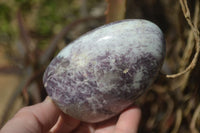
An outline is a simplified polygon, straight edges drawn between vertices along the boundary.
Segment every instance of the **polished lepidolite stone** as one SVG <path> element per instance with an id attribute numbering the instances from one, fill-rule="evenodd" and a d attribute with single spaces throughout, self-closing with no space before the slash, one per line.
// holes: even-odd
<path id="1" fill-rule="evenodd" d="M 87 33 L 71 43 L 67 46 L 54 58 L 45 71 L 43 79 L 44 85 L 48 94 L 63 112 L 82 121 L 89 122 L 100 122 L 118 114 L 129 106 L 151 85 L 159 71 L 163 62 L 165 54 L 165 41 L 162 32 L 158 26 L 147 20 L 135 19 L 129 19 L 127 20 L 120 21 L 105 25 Z"/>

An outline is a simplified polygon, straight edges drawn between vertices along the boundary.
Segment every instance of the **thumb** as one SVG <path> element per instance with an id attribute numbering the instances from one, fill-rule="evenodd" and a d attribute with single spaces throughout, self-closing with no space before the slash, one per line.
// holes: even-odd
<path id="1" fill-rule="evenodd" d="M 31 106 L 25 107 L 19 110 L 15 116 L 9 121 L 5 124 L 5 126 L 1 129 L 1 133 L 41 133 L 49 131 L 57 121 L 60 114 L 60 112 L 59 110 L 49 97 L 47 97 L 44 102 Z"/>

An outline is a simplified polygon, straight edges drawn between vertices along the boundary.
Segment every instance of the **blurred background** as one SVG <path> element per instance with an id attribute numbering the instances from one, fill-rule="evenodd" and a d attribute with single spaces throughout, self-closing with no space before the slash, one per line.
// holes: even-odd
<path id="1" fill-rule="evenodd" d="M 199 0 L 182 0 L 178 1 L 170 0 L 58 0 L 1 0 L 0 3 L 0 123 L 0 127 L 20 109 L 24 106 L 35 104 L 42 101 L 46 97 L 46 93 L 42 83 L 42 78 L 44 70 L 55 55 L 64 47 L 69 43 L 84 33 L 102 25 L 106 23 L 123 19 L 133 19 L 138 18 L 150 20 L 155 23 L 163 30 L 166 40 L 166 58 L 161 71 L 156 81 L 136 103 L 142 108 L 142 120 L 140 126 L 139 132 L 144 133 L 148 132 L 171 133 L 186 133 L 190 132 L 195 133 L 200 133 L 200 73 L 199 52 L 200 38 L 199 34 L 200 24 L 200 7 Z"/>

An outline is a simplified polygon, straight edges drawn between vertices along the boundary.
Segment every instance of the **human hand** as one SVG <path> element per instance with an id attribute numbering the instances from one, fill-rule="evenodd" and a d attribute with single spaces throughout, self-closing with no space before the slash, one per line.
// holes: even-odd
<path id="1" fill-rule="evenodd" d="M 8 121 L 0 131 L 0 133 L 136 133 L 137 131 L 141 115 L 140 109 L 133 107 L 128 108 L 128 109 L 121 113 L 119 117 L 115 117 L 109 120 L 98 123 L 92 124 L 81 122 L 61 112 L 52 101 L 50 98 L 45 98 L 47 99 L 43 102 L 32 106 L 22 108 L 12 119 Z"/>

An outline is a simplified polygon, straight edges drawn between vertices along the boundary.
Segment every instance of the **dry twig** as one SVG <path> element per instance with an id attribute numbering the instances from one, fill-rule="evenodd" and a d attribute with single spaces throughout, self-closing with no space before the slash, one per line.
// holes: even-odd
<path id="1" fill-rule="evenodd" d="M 115 21 L 124 19 L 126 8 L 126 0 L 106 0 L 108 4 L 106 14 L 106 23 L 109 23 Z"/>
<path id="2" fill-rule="evenodd" d="M 25 29 L 24 24 L 22 18 L 21 12 L 19 10 L 17 14 L 18 26 L 19 24 L 20 37 L 22 41 L 22 43 L 25 48 L 25 52 L 27 52 L 24 54 L 29 56 L 25 57 L 29 63 L 30 62 L 32 64 L 34 64 L 35 60 L 34 54 L 35 46 L 31 41 L 31 39 L 28 34 L 27 30 Z"/>
<path id="3" fill-rule="evenodd" d="M 180 127 L 182 120 L 182 110 L 180 109 L 178 109 L 176 113 L 176 121 L 175 126 L 171 133 L 177 133 Z"/>
<path id="4" fill-rule="evenodd" d="M 195 111 L 193 116 L 192 119 L 191 123 L 190 124 L 190 129 L 192 133 L 199 133 L 199 132 L 195 125 L 196 125 L 197 118 L 200 116 L 200 104 L 199 104 Z"/>
<path id="5" fill-rule="evenodd" d="M 189 25 L 193 32 L 194 37 L 196 42 L 195 48 L 196 52 L 193 59 L 188 67 L 184 70 L 176 74 L 168 75 L 165 76 L 168 78 L 175 78 L 184 74 L 187 72 L 191 71 L 196 65 L 196 63 L 198 59 L 200 48 L 200 41 L 199 32 L 197 26 L 193 24 L 191 18 L 189 9 L 187 4 L 187 0 L 180 0 L 181 7 L 184 15 Z M 195 18 L 198 17 L 199 11 L 199 0 L 196 1 L 196 5 L 195 10 L 196 8 L 197 12 L 195 16 Z"/>

